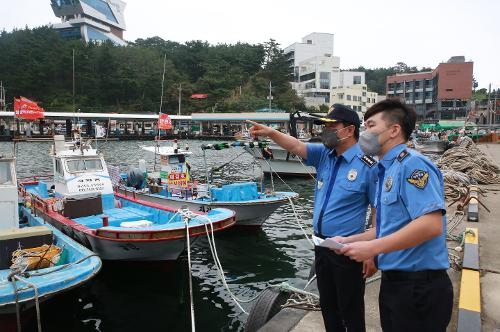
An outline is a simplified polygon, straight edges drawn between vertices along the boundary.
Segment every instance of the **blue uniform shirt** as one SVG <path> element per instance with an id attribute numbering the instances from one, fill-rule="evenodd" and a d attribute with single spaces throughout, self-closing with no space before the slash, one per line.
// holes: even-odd
<path id="1" fill-rule="evenodd" d="M 314 233 L 324 237 L 341 236 L 347 236 L 364 232 L 368 204 L 374 205 L 375 199 L 377 175 L 376 161 L 369 157 L 364 156 L 358 144 L 353 145 L 340 156 L 336 156 L 335 152 L 328 149 L 322 144 L 308 143 L 307 148 L 307 159 L 305 163 L 316 168 L 317 174 L 317 181 L 315 191 L 313 222 Z"/>
<path id="2" fill-rule="evenodd" d="M 379 254 L 378 259 L 378 268 L 383 271 L 388 270 L 413 271 L 444 269 L 449 268 L 448 252 L 446 242 L 446 224 L 443 176 L 439 170 L 428 158 L 413 150 L 407 149 L 403 143 L 391 149 L 378 163 L 379 176 L 383 176 L 383 181 L 379 183 L 376 196 L 377 220 L 377 238 L 389 235 L 399 230 L 421 216 L 439 210 L 443 211 L 443 233 L 439 236 L 414 247 L 385 254 Z"/>

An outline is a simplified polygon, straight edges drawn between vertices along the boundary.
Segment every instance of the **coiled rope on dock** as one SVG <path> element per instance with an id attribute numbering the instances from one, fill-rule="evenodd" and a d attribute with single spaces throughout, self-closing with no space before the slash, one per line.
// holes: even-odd
<path id="1" fill-rule="evenodd" d="M 446 198 L 454 200 L 466 196 L 468 191 L 467 187 L 471 184 L 500 184 L 500 167 L 483 153 L 469 137 L 461 137 L 460 141 L 458 145 L 446 151 L 439 160 L 437 164 L 444 176 L 445 192 Z"/>

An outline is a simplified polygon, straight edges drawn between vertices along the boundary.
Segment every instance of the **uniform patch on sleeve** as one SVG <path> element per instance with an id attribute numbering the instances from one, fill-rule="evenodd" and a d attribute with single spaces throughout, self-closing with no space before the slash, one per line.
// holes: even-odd
<path id="1" fill-rule="evenodd" d="M 426 171 L 416 169 L 407 180 L 409 183 L 415 186 L 420 189 L 424 189 L 428 181 L 429 175 L 430 174 Z"/>
<path id="2" fill-rule="evenodd" d="M 361 158 L 362 161 L 370 168 L 374 166 L 377 162 L 374 158 L 368 155 L 363 155 Z"/>

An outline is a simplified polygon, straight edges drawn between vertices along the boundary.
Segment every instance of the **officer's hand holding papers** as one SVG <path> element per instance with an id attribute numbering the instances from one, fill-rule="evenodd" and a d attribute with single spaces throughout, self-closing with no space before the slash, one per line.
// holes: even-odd
<path id="1" fill-rule="evenodd" d="M 369 241 L 361 241 L 344 244 L 343 248 L 339 249 L 339 252 L 347 256 L 351 259 L 356 261 L 361 262 L 371 259 L 380 253 L 376 250 L 377 240 L 373 240 Z"/>
<path id="2" fill-rule="evenodd" d="M 332 250 L 338 250 L 344 247 L 344 244 L 341 243 L 336 241 L 332 238 L 328 238 L 324 240 L 318 245 L 320 246 L 328 248 Z"/>

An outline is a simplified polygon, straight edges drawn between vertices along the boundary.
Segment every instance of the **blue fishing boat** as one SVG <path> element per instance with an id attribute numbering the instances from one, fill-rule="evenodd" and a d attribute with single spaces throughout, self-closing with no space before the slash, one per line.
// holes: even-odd
<path id="1" fill-rule="evenodd" d="M 20 314 L 25 310 L 31 307 L 36 306 L 39 313 L 39 303 L 59 293 L 79 286 L 88 281 L 98 273 L 101 267 L 101 260 L 95 254 L 34 215 L 31 210 L 23 206 L 19 211 L 17 188 L 17 181 L 15 172 L 14 159 L 0 158 L 0 203 L 2 215 L 0 222 L 0 314 Z"/>
<path id="2" fill-rule="evenodd" d="M 114 183 L 120 193 L 126 195 L 134 195 L 144 201 L 176 208 L 186 206 L 193 211 L 207 212 L 217 208 L 227 208 L 236 212 L 236 224 L 240 226 L 247 226 L 260 227 L 271 214 L 279 207 L 298 197 L 296 192 L 278 192 L 271 190 L 259 190 L 257 183 L 252 181 L 226 184 L 218 186 L 211 183 L 208 168 L 205 161 L 206 176 L 205 183 L 191 179 L 189 166 L 187 159 L 191 151 L 180 148 L 175 140 L 173 145 L 157 147 L 153 146 L 143 147 L 144 150 L 155 153 L 160 161 L 160 172 L 147 175 L 145 169 L 136 169 L 122 175 Z M 203 152 L 210 149 L 217 150 L 230 147 L 227 143 L 202 145 Z"/>
<path id="3" fill-rule="evenodd" d="M 54 171 L 53 182 L 43 181 L 20 182 L 20 194 L 44 220 L 87 247 L 106 260 L 152 261 L 169 260 L 176 260 L 185 249 L 187 233 L 193 242 L 197 236 L 229 228 L 235 223 L 235 213 L 227 209 L 214 209 L 208 212 L 192 212 L 185 209 L 166 206 L 144 201 L 132 194 L 127 195 L 112 191 L 113 187 L 103 155 L 98 153 L 90 144 L 79 139 L 66 143 L 64 137 L 56 136 L 52 152 Z"/>

